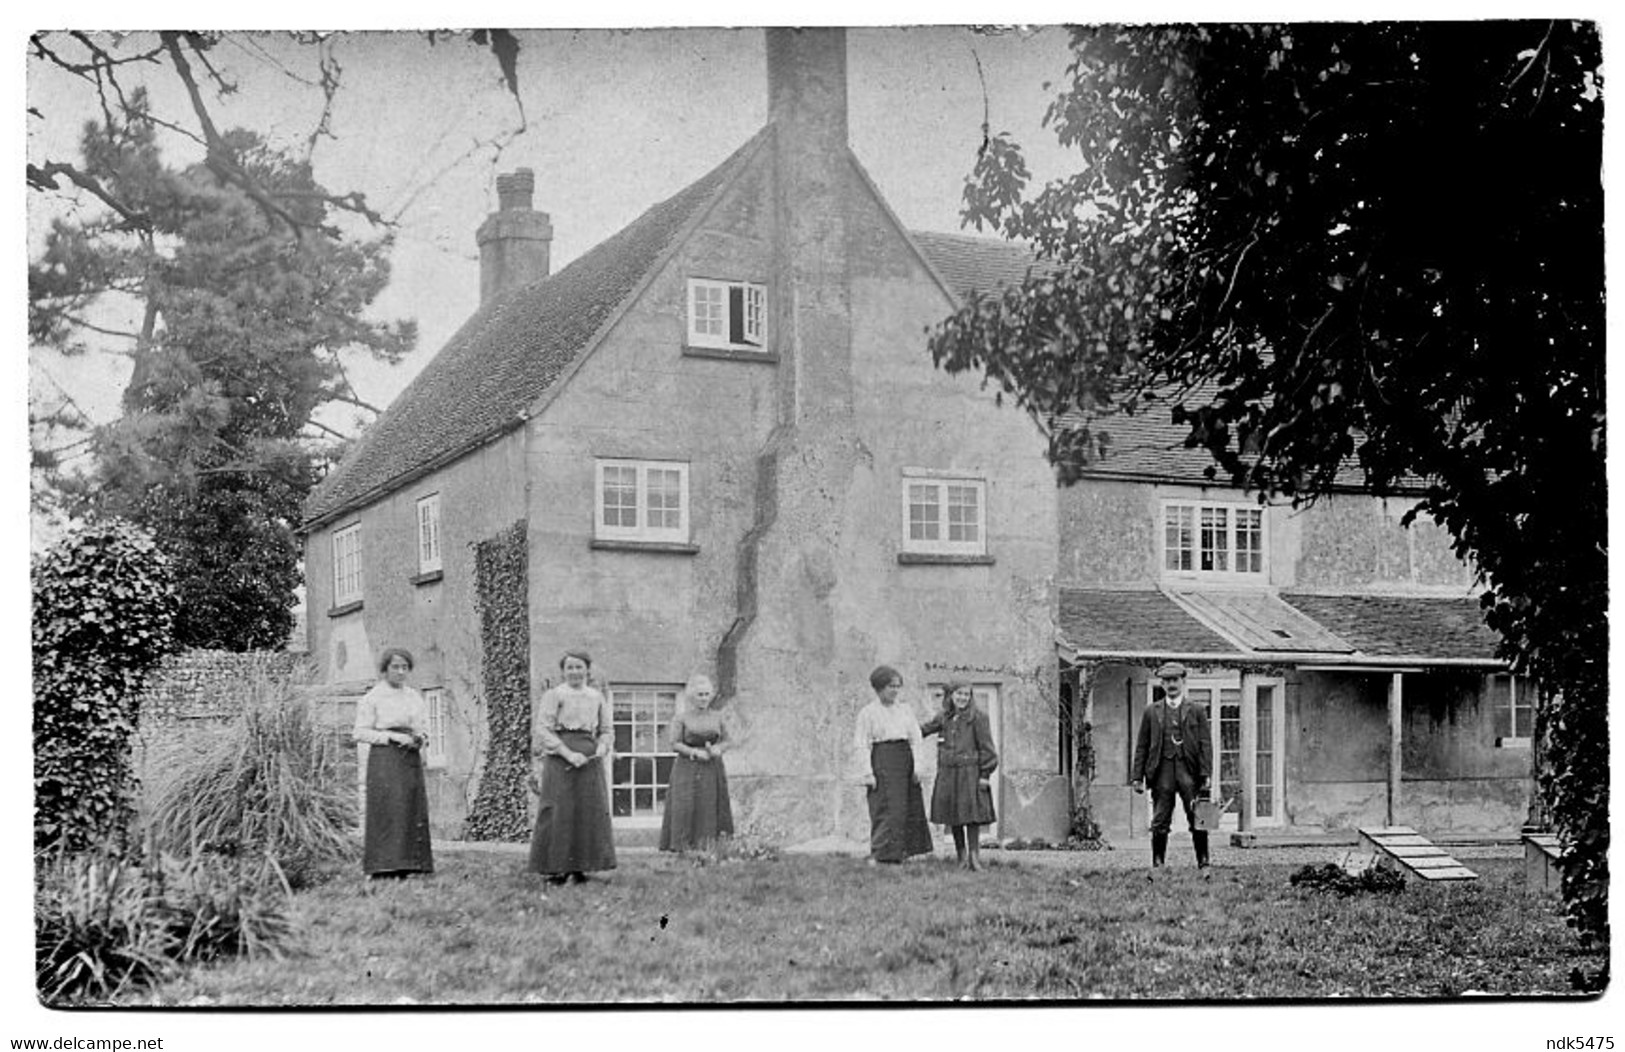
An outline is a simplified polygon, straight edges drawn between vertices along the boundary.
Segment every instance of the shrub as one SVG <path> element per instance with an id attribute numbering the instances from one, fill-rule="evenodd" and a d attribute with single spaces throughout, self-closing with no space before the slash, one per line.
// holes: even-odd
<path id="1" fill-rule="evenodd" d="M 163 850 L 188 857 L 200 851 L 228 857 L 270 857 L 294 889 L 320 881 L 324 873 L 354 856 L 357 803 L 354 751 L 347 738 L 320 723 L 301 687 L 309 672 L 302 670 L 290 678 L 257 673 L 245 685 L 245 697 L 238 716 L 191 752 L 175 754 L 175 769 L 150 793 L 149 831 Z"/>
<path id="2" fill-rule="evenodd" d="M 32 565 L 32 646 L 35 807 L 35 849 L 74 851 L 125 834 L 132 811 L 133 788 L 129 757 L 138 693 L 148 670 L 171 648 L 176 599 L 168 565 L 148 535 L 127 523 L 108 520 L 81 528 L 44 552 Z"/>
<path id="3" fill-rule="evenodd" d="M 200 852 L 187 856 L 163 855 L 150 841 L 144 854 L 137 858 L 105 847 L 70 855 L 40 856 L 36 863 L 36 984 L 41 1001 L 49 1005 L 108 1000 L 171 974 L 179 964 L 237 955 L 275 954 L 292 935 L 291 892 L 272 859 L 237 860 Z"/>

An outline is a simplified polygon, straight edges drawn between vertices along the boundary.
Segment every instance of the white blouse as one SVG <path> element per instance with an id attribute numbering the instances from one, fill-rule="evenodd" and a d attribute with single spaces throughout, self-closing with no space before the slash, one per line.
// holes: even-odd
<path id="1" fill-rule="evenodd" d="M 910 746 L 913 756 L 915 774 L 920 776 L 924 772 L 925 754 L 924 741 L 920 731 L 920 724 L 911 706 L 900 699 L 890 705 L 885 705 L 878 698 L 859 711 L 855 730 L 853 769 L 861 779 L 871 776 L 870 751 L 874 743 L 886 741 L 906 741 Z"/>
<path id="2" fill-rule="evenodd" d="M 607 753 L 613 742 L 613 719 L 610 704 L 601 692 L 589 685 L 574 689 L 567 684 L 560 684 L 544 692 L 533 715 L 532 752 L 538 755 L 563 755 L 567 751 L 559 735 L 560 730 L 585 731 L 594 737 L 596 745 Z"/>
<path id="3" fill-rule="evenodd" d="M 387 731 L 401 731 L 426 735 L 428 728 L 428 714 L 426 701 L 418 691 L 410 686 L 392 687 L 386 679 L 373 686 L 357 703 L 353 736 L 356 741 L 372 744 L 385 744 L 389 742 Z"/>

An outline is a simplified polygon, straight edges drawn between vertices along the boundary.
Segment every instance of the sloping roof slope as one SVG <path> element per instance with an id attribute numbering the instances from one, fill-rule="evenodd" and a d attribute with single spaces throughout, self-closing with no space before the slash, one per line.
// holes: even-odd
<path id="1" fill-rule="evenodd" d="M 372 498 L 404 478 L 437 465 L 519 425 L 521 412 L 545 392 L 580 355 L 592 347 L 601 331 L 671 247 L 676 237 L 744 166 L 766 134 L 765 130 L 741 147 L 730 158 L 673 197 L 650 208 L 629 225 L 553 275 L 492 300 L 471 317 L 312 493 L 305 506 L 306 527 Z"/>
<path id="2" fill-rule="evenodd" d="M 1062 637 L 1069 645 L 1086 651 L 1131 654 L 1180 654 L 1241 655 L 1235 646 L 1207 628 L 1160 591 L 1064 588 L 1060 589 L 1058 622 Z"/>
<path id="3" fill-rule="evenodd" d="M 973 291 L 986 295 L 1006 286 L 1020 286 L 1030 268 L 1038 267 L 1038 262 L 1026 243 L 957 234 L 917 231 L 910 231 L 909 235 L 929 262 L 957 296 L 964 300 Z"/>
<path id="4" fill-rule="evenodd" d="M 1366 654 L 1375 657 L 1425 657 L 1494 662 L 1498 636 L 1484 624 L 1481 604 L 1474 598 L 1449 598 L 1284 594 L 1280 597 Z"/>

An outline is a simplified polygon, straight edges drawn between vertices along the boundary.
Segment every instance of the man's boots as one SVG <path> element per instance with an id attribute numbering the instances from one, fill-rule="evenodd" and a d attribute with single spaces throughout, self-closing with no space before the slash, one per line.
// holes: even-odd
<path id="1" fill-rule="evenodd" d="M 1159 868 L 1164 865 L 1168 841 L 1168 833 L 1151 833 L 1152 861 L 1153 868 Z"/>
<path id="2" fill-rule="evenodd" d="M 1192 839 L 1198 867 L 1206 878 L 1210 866 L 1208 832 L 1204 830 L 1197 830 L 1192 832 Z"/>

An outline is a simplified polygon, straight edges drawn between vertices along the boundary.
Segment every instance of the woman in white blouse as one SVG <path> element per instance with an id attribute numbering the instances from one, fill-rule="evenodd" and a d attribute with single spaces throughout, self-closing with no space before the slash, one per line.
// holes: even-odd
<path id="1" fill-rule="evenodd" d="M 867 798 L 871 822 L 871 859 L 879 863 L 899 863 L 911 855 L 932 853 L 933 844 L 926 816 L 920 782 L 924 745 L 919 722 L 908 705 L 899 701 L 903 679 L 891 666 L 881 665 L 869 676 L 877 698 L 858 713 L 854 743 L 860 781 L 868 787 Z"/>
<path id="2" fill-rule="evenodd" d="M 542 768 L 534 786 L 539 797 L 537 819 L 528 857 L 528 870 L 547 876 L 551 884 L 586 882 L 585 873 L 615 869 L 616 864 L 604 764 L 613 744 L 612 712 L 605 695 L 587 683 L 592 658 L 583 650 L 568 651 L 559 663 L 566 682 L 544 692 L 533 715 L 532 750 Z"/>
<path id="3" fill-rule="evenodd" d="M 363 869 L 370 877 L 402 877 L 414 872 L 433 873 L 428 807 L 420 752 L 427 743 L 427 706 L 421 694 L 405 683 L 415 664 L 410 652 L 402 648 L 387 648 L 381 655 L 379 667 L 383 678 L 358 701 L 353 734 L 356 741 L 367 744 Z"/>

